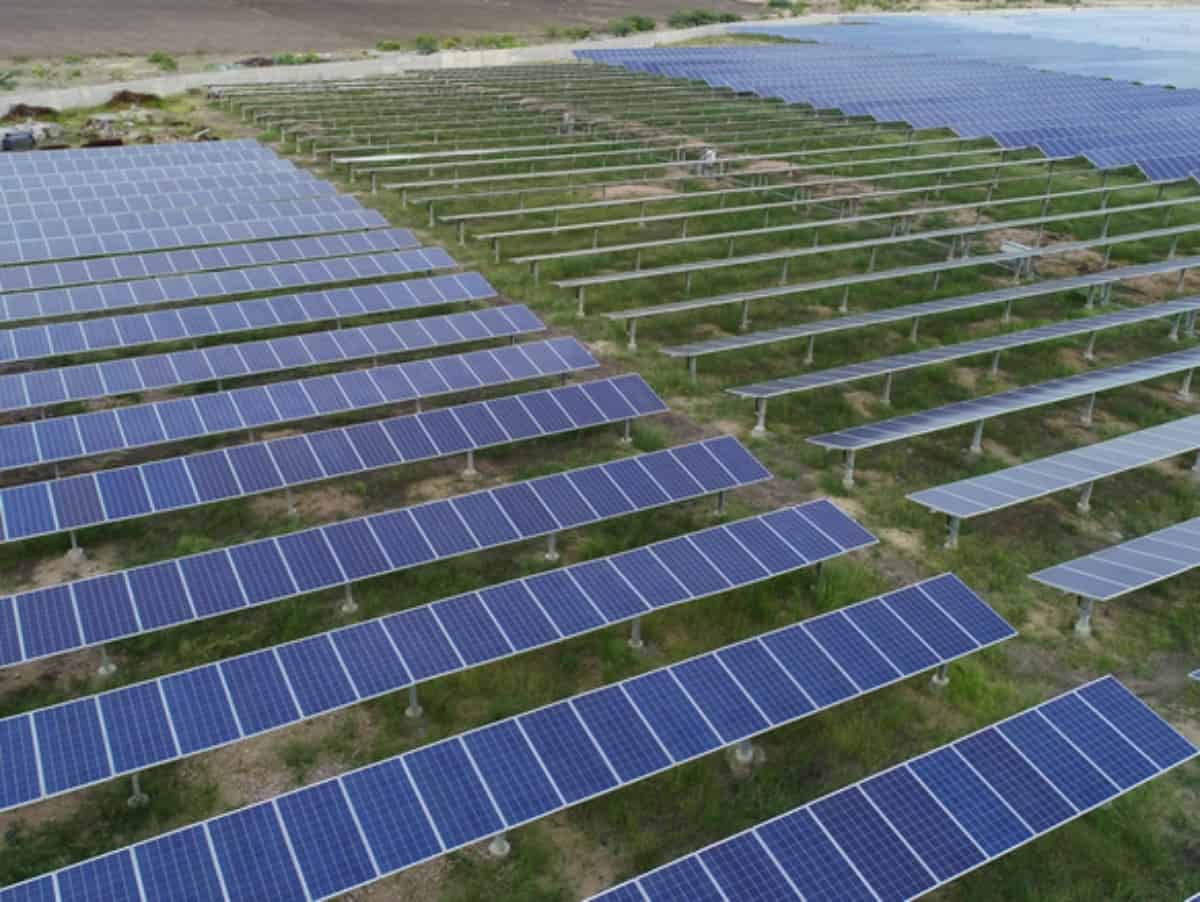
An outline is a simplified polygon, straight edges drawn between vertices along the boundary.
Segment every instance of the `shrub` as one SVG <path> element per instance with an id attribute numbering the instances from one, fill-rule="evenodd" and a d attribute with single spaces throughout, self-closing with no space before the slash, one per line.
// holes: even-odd
<path id="1" fill-rule="evenodd" d="M 300 54 L 290 53 L 283 53 L 275 55 L 272 59 L 272 63 L 277 66 L 286 66 L 308 64 L 320 62 L 320 56 L 312 51 Z"/>
<path id="2" fill-rule="evenodd" d="M 673 28 L 686 28 L 712 24 L 720 22 L 733 22 L 742 20 L 742 16 L 732 13 L 717 13 L 709 10 L 699 9 L 682 9 L 672 14 L 668 20 L 668 24 Z"/>
<path id="3" fill-rule="evenodd" d="M 17 85 L 16 79 L 20 73 L 18 69 L 0 72 L 0 90 L 14 90 Z"/>
<path id="4" fill-rule="evenodd" d="M 619 37 L 627 36 L 632 33 L 634 29 L 627 19 L 622 18 L 611 22 L 608 27 L 608 31 L 612 34 Z"/>
<path id="5" fill-rule="evenodd" d="M 577 26 L 564 29 L 563 34 L 567 39 L 577 41 L 586 39 L 591 36 L 592 32 L 591 28 L 584 26 Z"/>
<path id="6" fill-rule="evenodd" d="M 439 41 L 437 37 L 427 34 L 417 35 L 414 42 L 417 52 L 425 55 L 432 54 L 438 51 L 439 47 Z"/>
<path id="7" fill-rule="evenodd" d="M 653 18 L 641 15 L 635 14 L 626 18 L 637 32 L 645 32 L 655 30 L 656 22 Z"/>
<path id="8" fill-rule="evenodd" d="M 148 56 L 146 60 L 165 72 L 172 72 L 178 70 L 178 63 L 173 57 L 166 53 L 161 51 L 155 51 Z"/>
<path id="9" fill-rule="evenodd" d="M 473 39 L 472 43 L 474 47 L 482 49 L 507 49 L 521 46 L 525 43 L 512 34 L 484 34 Z"/>
<path id="10" fill-rule="evenodd" d="M 392 39 L 384 39 L 377 42 L 376 46 L 376 50 L 382 52 L 395 52 L 404 50 L 407 46 L 404 42 Z"/>

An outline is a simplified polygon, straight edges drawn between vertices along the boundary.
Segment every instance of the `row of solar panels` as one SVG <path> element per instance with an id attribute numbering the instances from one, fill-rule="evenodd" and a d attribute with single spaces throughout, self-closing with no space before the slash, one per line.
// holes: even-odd
<path id="1" fill-rule="evenodd" d="M 880 50 L 863 50 L 809 44 L 804 47 L 589 51 L 580 56 L 640 71 L 696 79 L 742 91 L 888 121 L 903 120 L 918 128 L 950 127 L 963 137 L 1026 134 L 1047 126 L 1060 129 L 1075 126 L 1081 130 L 1040 142 L 1048 154 L 1068 156 L 1087 155 L 1103 166 L 1138 165 L 1153 177 L 1195 176 L 1200 170 L 1191 135 L 1200 130 L 1200 92 L 1165 90 L 968 60 L 952 60 L 937 56 L 907 57 Z M 1089 130 L 1109 127 L 1115 119 L 1134 137 L 1124 145 L 1100 150 L 1106 138 L 1091 139 Z M 827 40 L 846 43 L 847 29 L 824 34 Z"/>
<path id="2" fill-rule="evenodd" d="M 282 295 L 211 305 L 185 307 L 0 330 L 0 363 L 26 363 L 55 357 L 134 348 L 152 343 L 191 340 L 246 331 L 317 323 L 460 300 L 463 293 L 483 297 L 491 293 L 482 277 L 475 273 L 431 279 L 384 282 L 335 290 Z M 214 277 L 226 292 L 234 295 L 316 284 L 391 278 L 455 267 L 454 261 L 441 248 L 422 248 L 413 250 L 227 272 Z M 151 280 L 128 285 L 137 304 L 153 306 L 201 297 L 212 282 L 203 278 L 181 277 L 175 280 Z M 116 294 L 123 283 L 109 283 L 106 292 L 110 310 L 120 306 Z M 80 289 L 65 289 L 67 304 L 72 306 Z"/>

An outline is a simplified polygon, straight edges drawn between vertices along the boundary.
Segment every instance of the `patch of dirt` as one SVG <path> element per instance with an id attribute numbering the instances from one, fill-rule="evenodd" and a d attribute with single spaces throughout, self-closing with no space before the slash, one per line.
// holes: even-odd
<path id="1" fill-rule="evenodd" d="M 651 197 L 676 193 L 676 189 L 669 186 L 649 183 L 630 183 L 624 184 L 609 185 L 604 188 L 591 191 L 592 199 L 613 199 L 647 197 Z"/>
<path id="2" fill-rule="evenodd" d="M 332 522 L 363 512 L 365 496 L 341 488 L 319 485 L 292 491 L 298 518 L 305 522 Z M 286 492 L 273 492 L 268 494 L 256 496 L 249 501 L 255 515 L 263 519 L 275 519 L 289 516 L 288 498 Z"/>
<path id="3" fill-rule="evenodd" d="M 1080 250 L 1065 254 L 1058 254 L 1039 259 L 1034 262 L 1035 269 L 1041 277 L 1048 279 L 1084 274 L 1104 269 L 1104 256 L 1102 252 L 1091 250 Z"/>
<path id="4" fill-rule="evenodd" d="M 735 420 L 719 419 L 711 422 L 712 427 L 722 434 L 743 438 L 748 432 L 751 427 L 752 423 Z"/>
<path id="5" fill-rule="evenodd" d="M 923 552 L 923 543 L 919 534 L 914 532 L 895 528 L 885 528 L 878 531 L 879 537 L 884 541 L 909 555 L 918 556 Z M 839 498 L 839 506 L 843 506 Z"/>
<path id="6" fill-rule="evenodd" d="M 968 367 L 955 367 L 952 372 L 953 379 L 955 383 L 965 388 L 973 394 L 977 392 L 979 380 L 981 375 L 981 370 Z"/>
<path id="7" fill-rule="evenodd" d="M 560 864 L 575 898 L 586 898 L 600 892 L 616 883 L 620 872 L 620 866 L 608 848 L 571 823 L 568 815 L 560 815 L 548 819 L 543 826 L 560 856 Z"/>
<path id="8" fill-rule="evenodd" d="M 985 439 L 982 443 L 985 454 L 996 459 L 1001 461 L 1007 465 L 1014 465 L 1022 462 L 1022 459 L 1005 446 L 990 439 Z"/>
<path id="9" fill-rule="evenodd" d="M 865 418 L 874 418 L 879 407 L 879 396 L 871 392 L 863 390 L 845 391 L 844 398 L 858 416 Z"/>

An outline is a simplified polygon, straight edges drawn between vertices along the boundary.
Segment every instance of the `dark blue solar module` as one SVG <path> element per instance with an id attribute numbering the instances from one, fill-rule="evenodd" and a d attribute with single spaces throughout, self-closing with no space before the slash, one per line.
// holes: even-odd
<path id="1" fill-rule="evenodd" d="M 304 880 L 311 898 L 324 898 L 428 856 L 494 836 L 530 818 L 616 788 L 710 750 L 705 743 L 698 750 L 676 755 L 680 707 L 717 710 L 726 705 L 707 698 L 711 688 L 722 697 L 729 689 L 717 681 L 690 681 L 690 690 L 682 689 L 679 674 L 695 674 L 697 661 L 717 662 L 724 649 L 446 740 L 209 822 L 224 880 L 250 881 L 269 898 L 293 898 L 295 883 Z M 765 845 L 754 840 L 742 856 L 705 850 L 709 869 L 678 866 L 672 878 L 656 878 L 647 885 L 666 887 L 664 898 L 722 898 L 708 874 L 721 881 L 727 897 L 748 886 L 775 893 L 790 885 Z M 918 874 L 922 867 L 860 793 L 858 815 L 873 818 L 868 839 L 887 846 L 890 861 L 907 860 Z M 683 692 L 665 706 L 662 690 L 644 691 L 656 679 Z M 763 719 L 747 726 L 755 732 L 788 722 Z M 246 873 L 252 855 L 263 858 L 262 873 Z M 829 814 L 828 831 L 842 834 L 840 824 Z M 739 741 L 753 734 L 729 735 L 727 741 Z M 290 856 L 279 854 L 285 836 Z M 883 605 L 882 597 L 859 603 Z"/>
<path id="2" fill-rule="evenodd" d="M 640 608 L 604 611 L 591 593 L 599 567 L 617 579 L 612 556 L 548 572 L 427 605 L 98 696 L 101 719 L 136 710 L 139 718 L 105 724 L 118 772 L 144 767 L 329 711 L 427 679 L 630 619 L 658 601 L 656 585 L 631 578 L 624 588 L 644 601 Z M 709 751 L 720 742 L 671 675 L 661 674 L 627 683 L 628 704 L 609 691 L 578 698 L 576 708 L 584 725 L 632 705 L 654 713 L 662 728 L 653 741 L 633 721 L 596 739 L 622 780 L 653 769 L 666 757 L 675 760 Z M 349 520 L 321 530 L 293 532 L 276 540 L 280 554 L 268 559 L 271 541 L 243 547 L 258 573 L 243 591 L 224 551 L 188 558 L 189 583 L 223 592 L 248 591 L 259 582 L 287 576 L 282 563 L 288 560 L 292 579 L 303 579 L 295 566 L 305 554 L 324 563 L 309 565 L 311 571 L 326 570 L 348 542 L 367 539 L 330 531 L 362 522 Z M 771 665 L 766 644 L 748 643 L 729 650 L 730 667 L 774 721 L 791 719 L 812 709 L 792 688 L 763 685 Z M 12 747 L 12 776 L 0 805 L 17 805 L 43 794 L 36 780 L 36 713 L 0 721 L 0 748 Z M 149 601 L 160 602 L 183 588 L 164 579 L 175 567 L 168 562 L 130 571 L 128 585 L 156 593 Z M 108 749 L 101 742 L 90 750 L 107 777 Z M 199 616 L 216 612 L 193 590 Z M 874 542 L 870 537 L 862 543 L 836 549 L 834 558 Z M 670 603 L 690 601 L 709 593 L 670 595 Z M 726 525 L 693 533 L 689 539 L 729 531 Z M 730 573 L 730 589 L 760 580 L 757 573 L 740 582 Z M 132 602 L 127 591 L 117 599 L 128 609 Z M 194 617 L 185 610 L 175 622 Z"/>
<path id="3" fill-rule="evenodd" d="M 912 899 L 1006 853 L 1021 843 L 1052 830 L 1200 752 L 1110 676 L 1067 693 L 1015 717 L 870 778 L 592 897 L 590 902 L 619 902 L 634 898 L 650 902 L 708 898 L 801 899 L 823 902 Z M 1106 760 L 1111 767 L 1113 743 L 1150 761 L 1150 750 L 1161 743 L 1171 747 L 1171 753 L 1140 780 L 1120 787 L 1101 776 Z M 1105 699 L 1124 712 L 1130 731 L 1122 731 L 1099 717 L 1078 716 L 1089 709 L 1088 696 Z M 1050 719 L 1067 711 L 1073 725 L 1070 745 L 1049 727 Z M 1067 803 L 1059 788 L 1087 800 L 1079 809 Z M 1039 750 L 1027 761 L 1008 742 L 1011 735 L 1023 750 Z M 986 765 L 976 771 L 963 754 Z M 1025 814 L 1033 815 L 1038 827 L 1031 829 Z"/>

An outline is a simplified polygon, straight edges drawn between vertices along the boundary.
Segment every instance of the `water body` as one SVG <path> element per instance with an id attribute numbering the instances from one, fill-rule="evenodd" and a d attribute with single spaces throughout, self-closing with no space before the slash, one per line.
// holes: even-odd
<path id="1" fill-rule="evenodd" d="M 840 24 L 816 26 L 786 25 L 756 26 L 752 29 L 798 38 L 906 53 L 934 53 L 965 59 L 989 60 L 1073 74 L 1200 89 L 1200 7 L 1179 7 L 1167 9 L 1127 8 L 928 15 L 844 16 Z"/>

